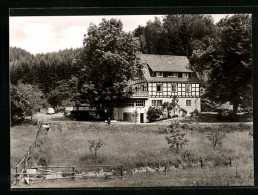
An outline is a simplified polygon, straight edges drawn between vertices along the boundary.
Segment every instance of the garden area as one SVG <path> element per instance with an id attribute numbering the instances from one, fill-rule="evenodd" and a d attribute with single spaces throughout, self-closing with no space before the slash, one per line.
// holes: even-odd
<path id="1" fill-rule="evenodd" d="M 233 114 L 233 105 L 228 102 L 223 104 L 219 104 L 207 99 L 203 98 L 201 100 L 201 111 L 196 109 L 192 112 L 188 113 L 185 109 L 180 107 L 178 103 L 178 97 L 174 96 L 171 102 L 165 102 L 159 107 L 149 107 L 147 113 L 147 117 L 150 122 L 157 122 L 165 120 L 177 119 L 181 122 L 185 122 L 190 123 L 194 122 L 201 123 L 209 123 L 232 122 L 253 122 L 253 112 L 252 107 L 248 106 L 241 106 L 237 109 L 237 113 Z"/>

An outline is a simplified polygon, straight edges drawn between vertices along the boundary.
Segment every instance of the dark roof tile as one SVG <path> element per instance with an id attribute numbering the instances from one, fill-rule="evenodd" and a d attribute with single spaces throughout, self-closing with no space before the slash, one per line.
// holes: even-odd
<path id="1" fill-rule="evenodd" d="M 147 63 L 149 66 L 153 71 L 172 72 L 193 72 L 190 67 L 190 65 L 189 61 L 186 56 L 182 56 L 164 55 L 159 55 L 145 54 L 141 54 L 140 56 L 141 60 L 143 63 Z"/>

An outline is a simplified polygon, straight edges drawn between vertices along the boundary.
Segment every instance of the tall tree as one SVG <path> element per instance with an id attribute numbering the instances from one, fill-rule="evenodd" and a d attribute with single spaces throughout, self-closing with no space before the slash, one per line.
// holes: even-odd
<path id="1" fill-rule="evenodd" d="M 28 84 L 23 84 L 25 83 L 18 82 L 18 84 L 16 85 L 12 85 L 11 83 L 10 89 L 11 109 L 11 121 L 14 122 L 19 122 L 23 121 L 25 116 L 33 116 L 33 114 L 37 112 L 38 108 L 40 108 L 40 103 L 43 96 L 43 93 L 39 90 L 37 86 Z"/>
<path id="2" fill-rule="evenodd" d="M 70 103 L 70 104 L 74 101 L 73 96 L 74 98 L 77 91 L 77 84 L 78 80 L 76 77 L 72 77 L 70 80 L 66 81 L 66 80 L 59 81 L 58 80 L 57 85 L 54 90 L 51 91 L 48 95 L 48 102 L 53 108 L 57 109 L 58 106 L 68 106 L 63 103 L 66 101 L 65 103 Z"/>
<path id="3" fill-rule="evenodd" d="M 209 60 L 211 73 L 210 74 L 208 82 L 207 95 L 210 99 L 220 103 L 224 103 L 230 101 L 233 105 L 233 112 L 236 116 L 239 105 L 248 104 L 246 103 L 252 104 L 252 93 L 253 89 L 252 84 L 252 21 L 250 15 L 242 14 L 238 14 L 231 17 L 227 17 L 219 21 L 218 25 L 218 41 L 214 44 L 213 48 L 206 51 L 199 57 L 205 64 L 207 59 Z M 211 56 L 208 59 L 207 56 Z"/>
<path id="4" fill-rule="evenodd" d="M 169 40 L 168 40 L 166 31 L 163 27 L 163 25 L 159 18 L 157 17 L 154 18 L 156 19 L 152 22 L 153 21 L 148 21 L 144 30 L 145 39 L 146 43 L 147 53 L 156 54 L 168 54 L 169 50 L 168 46 Z"/>
<path id="5" fill-rule="evenodd" d="M 189 15 L 168 15 L 163 18 L 163 27 L 168 31 L 169 47 L 170 51 L 174 54 L 181 55 L 186 55 L 189 59 L 192 54 L 193 50 L 201 49 L 205 48 L 209 46 L 209 39 L 216 35 L 216 28 L 213 21 L 212 17 L 210 15 L 194 14 Z"/>
<path id="6" fill-rule="evenodd" d="M 84 39 L 84 45 L 83 50 L 77 63 L 85 65 L 81 72 L 81 76 L 79 79 L 78 85 L 80 92 L 81 103 L 85 102 L 96 105 L 100 109 L 107 108 L 113 118 L 113 108 L 115 105 L 124 95 L 123 91 L 129 80 L 142 76 L 141 67 L 138 56 L 139 46 L 140 46 L 138 40 L 130 33 L 126 33 L 122 30 L 123 26 L 122 21 L 114 19 L 109 20 L 103 19 L 99 25 L 90 24 L 87 34 Z"/>

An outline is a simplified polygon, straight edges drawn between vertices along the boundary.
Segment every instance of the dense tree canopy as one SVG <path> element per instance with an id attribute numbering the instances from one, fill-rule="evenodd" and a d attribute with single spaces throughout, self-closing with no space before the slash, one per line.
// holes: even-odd
<path id="1" fill-rule="evenodd" d="M 126 33 L 122 30 L 123 26 L 120 20 L 113 19 L 109 20 L 103 19 L 99 26 L 92 24 L 89 26 L 87 34 L 84 39 L 84 47 L 78 62 L 79 64 L 83 64 L 83 70 L 78 84 L 80 95 L 81 103 L 90 103 L 102 108 L 107 108 L 111 113 L 113 107 L 119 100 L 124 95 L 123 91 L 129 80 L 142 75 L 141 70 L 141 66 L 139 63 L 138 53 L 140 45 L 136 38 L 135 39 L 131 33 Z"/>
<path id="2" fill-rule="evenodd" d="M 39 90 L 37 86 L 28 84 L 24 84 L 20 82 L 19 81 L 17 85 L 10 85 L 11 106 L 11 119 L 12 123 L 20 122 L 24 120 L 25 116 L 31 116 L 36 112 L 38 108 L 40 108 L 41 99 L 43 95 L 41 91 Z"/>
<path id="3" fill-rule="evenodd" d="M 11 48 L 10 51 L 10 79 L 11 83 L 17 85 L 19 80 L 25 83 L 32 84 L 36 84 L 46 95 L 56 87 L 58 81 L 65 80 L 69 80 L 73 75 L 77 75 L 80 70 L 80 66 L 78 68 L 74 62 L 81 49 L 72 49 L 60 50 L 59 52 L 55 52 L 43 54 L 39 54 L 33 55 L 28 53 L 21 49 Z"/>
<path id="4" fill-rule="evenodd" d="M 241 15 L 235 15 L 231 17 L 227 17 L 223 19 L 217 24 L 218 28 L 218 38 L 211 48 L 209 48 L 199 55 L 199 64 L 204 64 L 208 68 L 210 72 L 207 89 L 207 97 L 217 102 L 222 103 L 229 101 L 233 104 L 233 113 L 236 114 L 239 105 L 248 105 L 252 104 L 252 29 L 252 23 L 250 15 L 239 14 Z"/>
<path id="5" fill-rule="evenodd" d="M 205 49 L 209 46 L 211 41 L 216 35 L 216 27 L 211 16 L 209 15 L 194 14 L 190 15 L 167 15 L 163 17 L 163 21 L 156 17 L 154 21 L 148 21 L 146 26 L 140 26 L 134 30 L 134 36 L 139 37 L 141 45 L 141 50 L 143 53 L 154 54 L 161 54 L 184 55 L 190 57 L 192 54 L 193 50 Z"/>
<path id="6" fill-rule="evenodd" d="M 65 80 L 59 81 L 58 80 L 57 85 L 54 90 L 51 91 L 48 95 L 48 102 L 53 108 L 57 108 L 59 106 L 72 106 L 75 101 L 74 98 L 76 96 L 78 79 L 75 77 L 73 77 L 69 80 Z"/>

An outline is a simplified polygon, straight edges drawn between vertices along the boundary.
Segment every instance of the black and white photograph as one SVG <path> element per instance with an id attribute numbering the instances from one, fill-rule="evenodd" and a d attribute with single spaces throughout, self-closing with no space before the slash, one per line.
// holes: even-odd
<path id="1" fill-rule="evenodd" d="M 185 14 L 151 15 L 102 15 L 58 16 L 9 16 L 9 25 L 10 115 L 10 179 L 12 189 L 23 188 L 68 188 L 147 187 L 254 186 L 253 123 L 253 69 L 252 36 L 252 14 L 248 13 L 230 14 Z"/>

